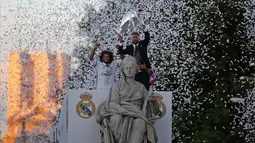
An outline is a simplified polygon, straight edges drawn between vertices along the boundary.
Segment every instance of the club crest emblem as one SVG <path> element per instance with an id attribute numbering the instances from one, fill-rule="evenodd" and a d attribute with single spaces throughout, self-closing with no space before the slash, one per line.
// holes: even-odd
<path id="1" fill-rule="evenodd" d="M 96 107 L 92 100 L 92 95 L 91 95 L 88 93 L 84 93 L 80 95 L 80 99 L 82 99 L 77 103 L 76 107 L 76 111 L 79 117 L 80 116 L 82 118 L 86 119 L 90 118 L 95 114 L 96 108 Z"/>
<path id="2" fill-rule="evenodd" d="M 166 106 L 162 100 L 163 98 L 164 97 L 158 94 L 156 95 L 155 96 L 156 100 L 159 104 L 159 110 L 157 116 L 158 119 L 161 119 L 165 116 L 166 112 Z"/>

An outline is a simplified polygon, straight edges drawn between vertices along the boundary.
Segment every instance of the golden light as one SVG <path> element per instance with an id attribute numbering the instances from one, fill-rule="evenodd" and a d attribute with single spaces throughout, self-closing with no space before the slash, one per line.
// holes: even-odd
<path id="1" fill-rule="evenodd" d="M 49 128 L 52 126 L 52 121 L 56 114 L 56 110 L 60 108 L 61 106 L 57 104 L 55 99 L 53 98 L 56 90 L 55 88 L 58 87 L 62 88 L 62 85 L 67 75 L 63 74 L 68 66 L 68 59 L 66 55 L 59 53 L 55 55 L 49 54 L 48 53 L 14 52 L 9 55 L 9 66 L 8 89 L 8 109 L 7 118 L 8 130 L 3 139 L 3 143 L 15 143 L 17 138 L 22 136 L 22 130 L 25 130 L 26 133 L 33 134 L 43 134 L 48 133 Z M 25 58 L 20 55 L 26 55 Z"/>

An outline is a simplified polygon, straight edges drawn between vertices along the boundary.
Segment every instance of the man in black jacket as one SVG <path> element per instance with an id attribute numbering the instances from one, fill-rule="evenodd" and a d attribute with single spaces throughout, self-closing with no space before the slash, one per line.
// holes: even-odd
<path id="1" fill-rule="evenodd" d="M 135 79 L 140 82 L 145 86 L 147 90 L 149 90 L 150 84 L 149 79 L 150 81 L 151 69 L 151 65 L 148 57 L 147 50 L 148 45 L 150 40 L 150 36 L 148 31 L 147 30 L 144 32 L 145 38 L 144 40 L 140 40 L 140 36 L 138 32 L 133 32 L 131 36 L 132 44 L 126 46 L 126 49 L 123 49 L 123 45 L 119 45 L 118 48 L 118 52 L 120 55 L 122 59 L 126 53 L 127 54 L 135 57 L 137 61 L 137 63 L 140 69 L 140 71 L 136 74 Z M 122 38 L 124 37 L 120 36 L 119 35 L 119 39 L 122 43 L 123 42 Z"/>

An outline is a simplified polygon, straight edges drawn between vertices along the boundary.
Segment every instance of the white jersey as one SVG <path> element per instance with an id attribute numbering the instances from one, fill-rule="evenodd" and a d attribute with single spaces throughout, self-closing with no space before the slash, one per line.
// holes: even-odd
<path id="1" fill-rule="evenodd" d="M 110 64 L 108 64 L 108 65 L 102 62 L 98 59 L 93 59 L 95 60 L 91 61 L 91 65 L 95 67 L 96 69 L 97 74 L 96 87 L 97 90 L 109 90 L 116 81 L 115 80 L 116 71 L 119 66 L 119 62 L 115 61 L 114 61 Z"/>

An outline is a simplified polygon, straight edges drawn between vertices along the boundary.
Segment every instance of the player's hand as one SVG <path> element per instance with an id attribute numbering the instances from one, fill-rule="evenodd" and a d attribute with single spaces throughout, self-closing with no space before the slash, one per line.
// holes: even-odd
<path id="1" fill-rule="evenodd" d="M 95 44 L 94 48 L 95 50 L 99 48 L 100 48 L 100 44 Z"/>
<path id="2" fill-rule="evenodd" d="M 119 41 L 123 41 L 123 35 L 122 34 L 118 34 L 118 39 Z"/>

